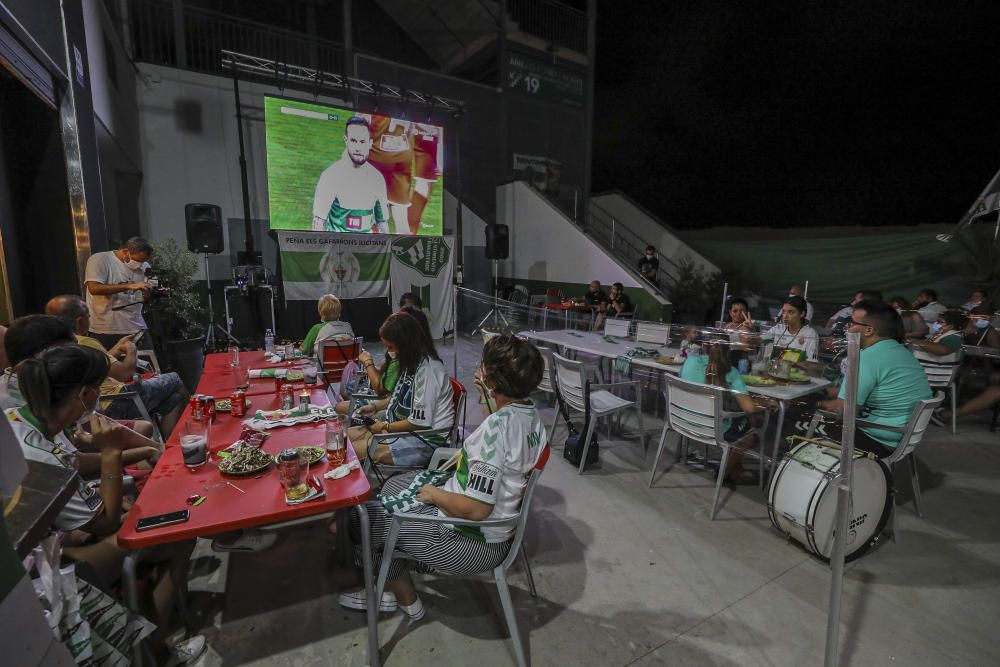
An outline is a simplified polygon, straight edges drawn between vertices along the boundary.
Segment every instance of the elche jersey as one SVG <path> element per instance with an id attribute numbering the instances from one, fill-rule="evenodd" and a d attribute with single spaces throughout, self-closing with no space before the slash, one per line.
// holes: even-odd
<path id="1" fill-rule="evenodd" d="M 456 473 L 442 487 L 447 491 L 464 495 L 475 500 L 493 505 L 493 510 L 487 519 L 506 519 L 518 514 L 529 474 L 536 464 L 546 441 L 546 432 L 533 402 L 527 404 L 511 403 L 492 414 L 466 439 L 460 453 Z M 492 543 L 508 541 L 513 533 L 513 527 L 500 527 L 472 528 L 453 525 L 453 530 L 470 537 Z"/>
<path id="2" fill-rule="evenodd" d="M 453 392 L 447 371 L 440 360 L 424 357 L 414 374 L 402 374 L 396 383 L 385 417 L 390 421 L 406 419 L 420 428 L 437 430 L 452 427 L 455 418 L 454 409 Z M 447 444 L 447 439 L 441 435 L 423 436 L 424 441 L 437 445 Z"/>
<path id="3" fill-rule="evenodd" d="M 37 419 L 26 406 L 6 410 L 6 416 L 27 460 L 75 470 L 76 449 L 69 441 L 65 434 L 59 433 L 51 441 L 41 432 Z M 58 529 L 66 531 L 78 529 L 86 524 L 96 516 L 103 504 L 103 500 L 94 487 L 78 477 L 78 488 L 53 523 Z"/>
<path id="4" fill-rule="evenodd" d="M 314 197 L 312 230 L 317 231 L 372 233 L 374 225 L 385 225 L 387 218 L 387 193 L 384 179 L 375 167 L 368 163 L 356 167 L 346 154 L 325 170 L 318 181 Z"/>

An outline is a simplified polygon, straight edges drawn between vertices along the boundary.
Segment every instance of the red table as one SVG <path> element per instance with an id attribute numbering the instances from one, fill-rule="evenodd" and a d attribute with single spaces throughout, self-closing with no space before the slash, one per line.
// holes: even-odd
<path id="1" fill-rule="evenodd" d="M 552 310 L 563 311 L 565 320 L 565 328 L 569 329 L 569 316 L 570 312 L 583 312 L 591 310 L 590 306 L 584 304 L 570 303 L 548 303 L 544 304 L 542 328 L 545 329 L 545 324 L 547 317 L 547 311 Z"/>
<path id="2" fill-rule="evenodd" d="M 240 352 L 240 366 L 246 368 L 276 368 L 299 367 L 307 364 L 310 360 L 306 358 L 297 359 L 291 362 L 282 361 L 273 363 L 267 361 L 267 354 L 262 350 Z M 231 356 L 227 353 L 207 354 L 204 366 L 204 372 L 208 373 L 223 370 L 230 370 Z"/>
<path id="3" fill-rule="evenodd" d="M 242 366 L 237 368 L 226 367 L 221 369 L 204 372 L 198 386 L 198 393 L 215 396 L 216 400 L 222 398 L 228 398 L 236 387 L 246 380 L 247 366 Z M 271 378 L 251 378 L 246 393 L 250 397 L 261 395 L 274 394 L 276 386 L 275 379 Z M 304 385 L 303 380 L 293 385 L 297 393 L 301 391 Z M 293 365 L 292 369 L 300 370 Z"/>
<path id="4" fill-rule="evenodd" d="M 361 469 L 335 481 L 321 477 L 330 467 L 326 459 L 313 466 L 310 473 L 319 476 L 327 494 L 324 498 L 297 505 L 286 505 L 275 465 L 251 477 L 224 476 L 217 469 L 218 459 L 213 455 L 208 463 L 192 470 L 183 465 L 179 440 L 185 422 L 191 418 L 187 410 L 168 440 L 163 454 L 150 475 L 142 492 L 118 532 L 118 545 L 130 550 L 124 568 L 126 599 L 132 609 L 138 608 L 135 589 L 135 568 L 139 549 L 159 544 L 210 536 L 234 530 L 276 524 L 356 506 L 361 518 L 364 573 L 368 596 L 369 665 L 379 665 L 377 629 L 377 606 L 374 599 L 370 536 L 367 512 L 362 503 L 372 496 L 370 484 Z M 310 423 L 296 426 L 272 429 L 262 449 L 274 455 L 287 447 L 307 445 L 324 446 L 324 424 Z M 229 445 L 239 436 L 243 419 L 220 412 L 213 425 L 209 443 L 210 449 L 217 450 Z M 135 530 L 136 521 L 141 518 L 175 511 L 188 508 L 191 516 L 187 522 L 141 532 Z M 278 400 L 271 381 L 271 395 L 252 397 L 253 409 L 276 409 Z M 204 374 L 198 393 L 210 393 L 204 385 L 214 386 L 212 378 L 229 374 Z M 312 400 L 318 405 L 329 405 L 324 389 L 318 388 L 312 392 Z M 187 505 L 185 500 L 194 493 L 204 496 L 206 500 L 196 507 Z M 356 459 L 353 448 L 348 447 L 348 459 Z M 225 484 L 227 480 L 238 488 Z"/>

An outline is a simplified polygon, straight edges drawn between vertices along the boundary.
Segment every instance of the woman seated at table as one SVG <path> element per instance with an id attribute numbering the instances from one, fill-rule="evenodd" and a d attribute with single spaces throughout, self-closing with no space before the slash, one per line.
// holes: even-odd
<path id="1" fill-rule="evenodd" d="M 947 310 L 938 315 L 935 322 L 930 326 L 930 333 L 927 339 L 910 341 L 911 348 L 918 359 L 940 363 L 959 363 L 963 344 L 963 331 L 969 319 L 959 310 Z"/>
<path id="2" fill-rule="evenodd" d="M 902 320 L 906 339 L 922 339 L 928 334 L 928 328 L 921 314 L 917 310 L 912 310 L 910 302 L 901 296 L 897 296 L 890 299 L 888 303 L 896 309 Z"/>
<path id="3" fill-rule="evenodd" d="M 423 504 L 406 511 L 430 516 L 453 517 L 478 521 L 512 518 L 518 514 L 529 474 L 536 464 L 547 440 L 546 432 L 530 395 L 542 378 L 543 362 L 540 353 L 533 345 L 514 336 L 498 336 L 485 344 L 479 376 L 485 389 L 484 402 L 494 410 L 465 441 L 457 461 L 457 472 L 440 487 L 428 484 L 420 488 L 416 498 Z M 470 574 L 493 570 L 507 555 L 514 528 L 475 528 L 426 523 L 409 523 L 401 531 L 395 548 L 415 558 L 417 571 L 457 575 Z M 414 622 L 424 616 L 424 608 L 416 592 L 404 559 L 391 562 L 386 588 L 380 603 L 380 611 L 391 612 L 400 607 Z M 389 532 L 391 518 L 380 501 L 367 501 L 366 506 L 370 518 L 375 574 L 379 571 L 382 549 Z M 397 495 L 410 486 L 418 472 L 391 477 L 382 489 L 383 496 Z M 341 593 L 339 603 L 345 608 L 366 610 L 365 590 Z M 350 526 L 352 541 L 360 545 L 360 526 L 357 512 L 352 512 Z M 355 547 L 356 564 L 361 565 L 361 550 Z"/>
<path id="4" fill-rule="evenodd" d="M 399 376 L 391 396 L 384 416 L 369 426 L 352 428 L 349 435 L 359 459 L 365 459 L 369 454 L 373 434 L 400 433 L 398 437 L 382 439 L 371 454 L 376 463 L 406 466 L 424 466 L 428 463 L 435 447 L 447 444 L 443 435 L 420 436 L 409 432 L 430 429 L 434 430 L 452 427 L 455 417 L 452 388 L 448 374 L 435 349 L 432 341 L 415 316 L 407 312 L 401 311 L 391 314 L 380 329 L 379 334 L 390 358 L 395 357 L 399 362 Z M 369 405 L 361 409 L 362 414 L 374 414 L 377 406 Z"/>
<path id="5" fill-rule="evenodd" d="M 762 341 L 772 341 L 774 348 L 773 356 L 779 356 L 797 363 L 807 361 L 816 363 L 819 344 L 819 337 L 816 331 L 810 326 L 805 316 L 807 305 L 804 299 L 798 296 L 792 296 L 785 299 L 782 308 L 781 315 L 782 321 L 761 335 Z"/>
<path id="6" fill-rule="evenodd" d="M 992 314 L 988 308 L 978 306 L 971 309 L 966 325 L 963 331 L 965 346 L 1000 348 L 1000 333 L 991 325 Z"/>
<path id="7" fill-rule="evenodd" d="M 702 343 L 703 354 L 688 356 L 680 372 L 681 379 L 694 383 L 717 386 L 728 390 L 739 410 L 749 413 L 760 409 L 750 397 L 745 383 L 739 372 L 731 365 L 728 351 L 729 342 L 718 338 Z M 732 444 L 727 461 L 727 469 L 720 472 L 727 481 L 738 482 L 745 481 L 752 478 L 752 473 L 744 468 L 741 463 L 745 450 L 755 444 L 755 436 L 748 433 L 751 425 L 749 416 L 743 416 L 726 420 L 724 439 Z"/>
<path id="8" fill-rule="evenodd" d="M 356 399 L 355 410 L 370 403 L 376 406 L 366 412 L 378 411 L 386 409 L 389 402 L 389 397 L 394 389 L 399 377 L 399 362 L 397 357 L 385 353 L 381 366 L 375 367 L 371 353 L 366 350 L 361 352 L 359 359 L 362 368 L 356 372 L 364 371 L 370 391 L 380 398 L 372 402 L 365 399 Z M 343 400 L 335 406 L 337 413 L 346 415 L 350 405 L 352 385 L 356 388 L 360 383 L 349 380 L 341 383 L 340 395 Z M 403 312 L 415 317 L 428 338 L 432 339 L 426 314 L 419 308 L 411 305 L 401 306 L 398 312 Z"/>
<path id="9" fill-rule="evenodd" d="M 55 520 L 55 528 L 68 533 L 62 545 L 64 555 L 92 566 L 105 584 L 111 585 L 121 577 L 125 551 L 117 545 L 117 532 L 122 519 L 122 472 L 123 427 L 95 412 L 101 385 L 109 369 L 107 356 L 96 350 L 76 344 L 67 344 L 49 348 L 19 364 L 16 368 L 20 390 L 28 405 L 7 410 L 6 415 L 27 459 L 57 467 L 78 469 L 81 463 L 76 449 L 67 436 L 68 428 L 86 422 L 90 425 L 89 444 L 99 452 L 100 479 L 96 487 L 81 478 L 74 494 Z M 182 542 L 151 548 L 142 561 L 164 565 L 169 576 L 161 576 L 152 593 L 153 604 L 146 612 L 159 627 L 154 636 L 164 659 L 167 652 L 164 642 L 173 602 L 175 586 L 185 588 L 187 565 L 193 542 Z M 204 645 L 204 638 L 194 638 L 194 645 Z"/>
<path id="10" fill-rule="evenodd" d="M 312 356 L 317 349 L 316 344 L 322 341 L 337 339 L 354 339 L 353 329 L 350 324 L 340 320 L 342 312 L 342 305 L 339 299 L 331 294 L 325 294 L 318 300 L 317 308 L 321 321 L 310 329 L 302 343 L 302 352 L 307 356 Z"/>

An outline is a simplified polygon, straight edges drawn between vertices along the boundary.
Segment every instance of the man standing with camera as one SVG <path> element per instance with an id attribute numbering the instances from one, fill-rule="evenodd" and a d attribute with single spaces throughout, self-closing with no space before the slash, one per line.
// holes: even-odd
<path id="1" fill-rule="evenodd" d="M 108 349 L 114 346 L 126 335 L 135 335 L 134 341 L 140 349 L 151 349 L 152 345 L 147 336 L 141 335 L 148 330 L 142 314 L 143 304 L 150 293 L 151 285 L 146 281 L 145 270 L 149 267 L 148 260 L 153 254 L 153 246 L 143 238 L 133 237 L 117 250 L 95 253 L 88 259 L 85 276 L 85 294 L 90 313 L 91 322 L 89 335 L 99 341 Z"/>

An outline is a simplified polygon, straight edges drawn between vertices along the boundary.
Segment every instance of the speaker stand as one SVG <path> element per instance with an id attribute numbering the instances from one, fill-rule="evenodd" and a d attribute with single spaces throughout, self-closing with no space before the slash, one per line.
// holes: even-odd
<path id="1" fill-rule="evenodd" d="M 216 338 L 216 329 L 222 332 L 228 340 L 238 346 L 241 345 L 240 341 L 233 336 L 227 328 L 216 323 L 215 319 L 209 269 L 209 253 L 203 253 L 204 262 L 205 280 L 207 293 L 209 317 L 203 346 L 206 351 L 211 351 L 215 349 L 217 343 Z M 222 335 L 218 337 L 222 340 Z"/>
<path id="2" fill-rule="evenodd" d="M 492 266 L 493 294 L 493 307 L 479 323 L 472 333 L 473 337 L 482 330 L 484 324 L 492 317 L 493 319 L 493 327 L 498 328 L 498 320 L 502 320 L 507 329 L 512 329 L 510 323 L 499 308 L 498 269 L 498 260 L 494 258 Z"/>

